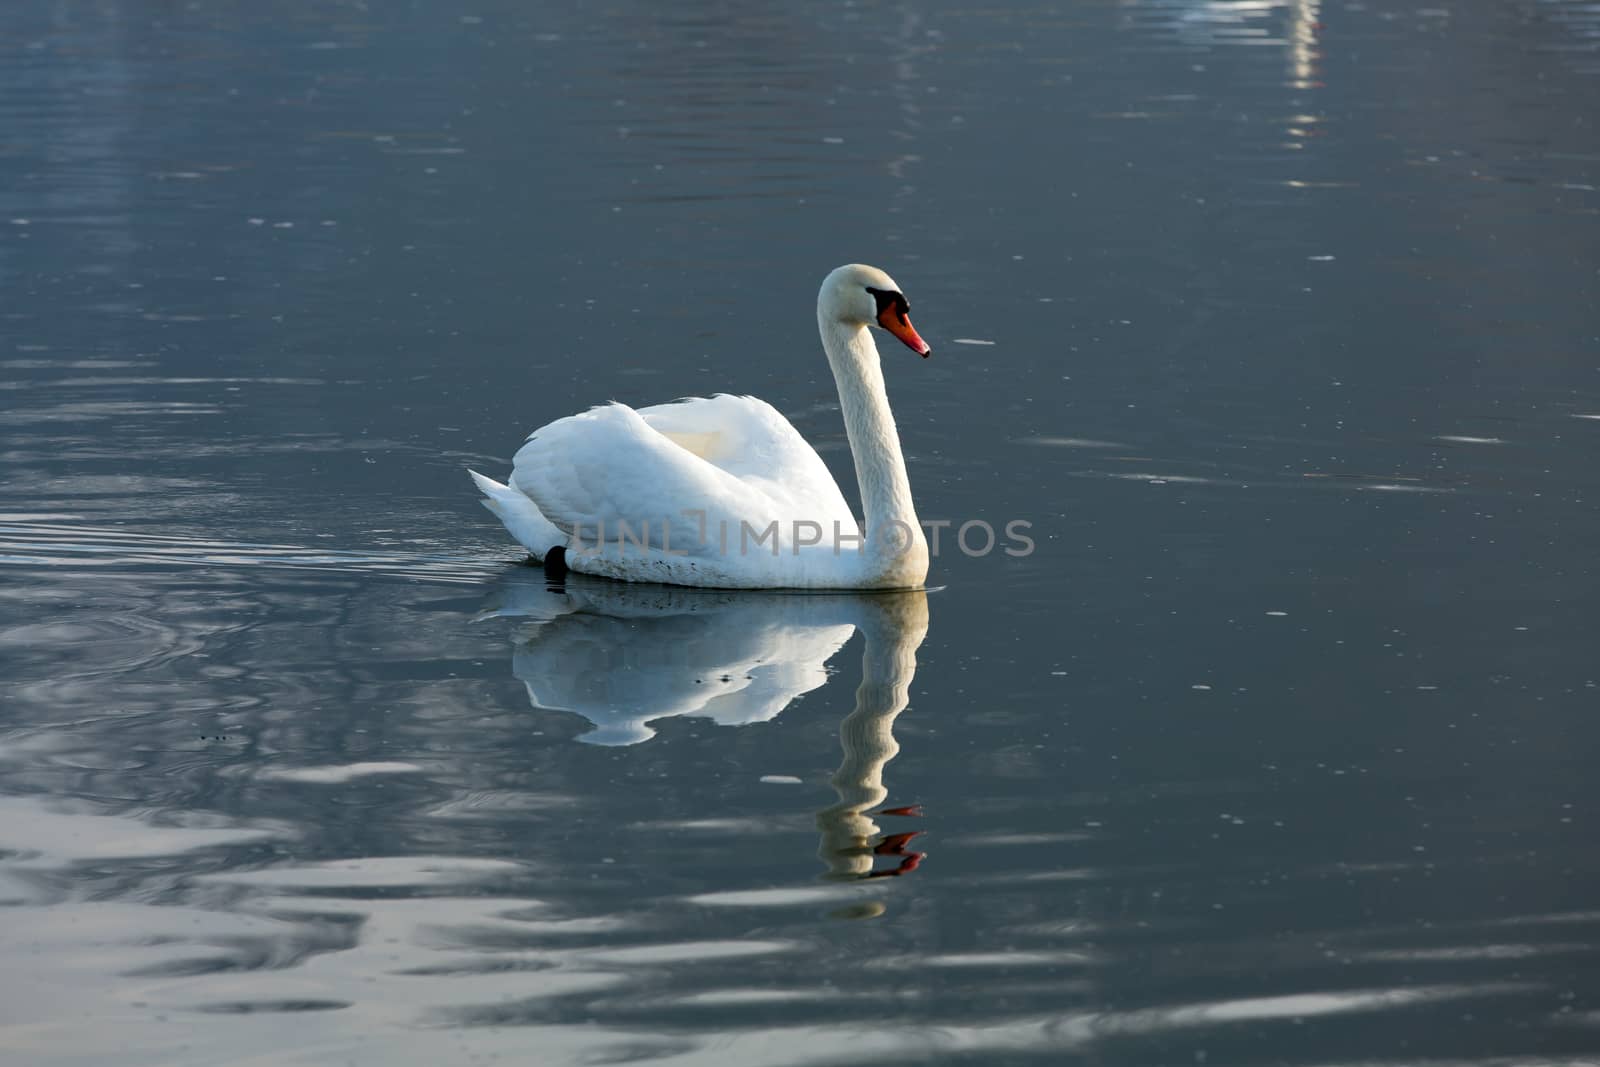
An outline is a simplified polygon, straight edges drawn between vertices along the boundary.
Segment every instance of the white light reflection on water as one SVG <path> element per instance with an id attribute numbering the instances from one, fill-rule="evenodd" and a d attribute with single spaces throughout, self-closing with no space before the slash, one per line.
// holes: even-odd
<path id="1" fill-rule="evenodd" d="M 1126 0 L 1123 6 L 1154 11 L 1183 42 L 1208 48 L 1247 46 L 1284 48 L 1286 57 L 1287 86 L 1300 90 L 1318 87 L 1320 51 L 1318 37 L 1321 25 L 1321 0 L 1145 0 Z"/>

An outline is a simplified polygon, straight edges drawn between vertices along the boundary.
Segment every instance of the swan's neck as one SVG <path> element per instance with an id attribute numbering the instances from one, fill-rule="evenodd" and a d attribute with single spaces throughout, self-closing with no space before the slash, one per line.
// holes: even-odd
<path id="1" fill-rule="evenodd" d="M 874 556 L 910 554 L 926 560 L 925 539 L 916 514 L 896 425 L 888 403 L 878 352 L 869 330 L 864 326 L 846 324 L 819 313 L 819 329 L 835 379 L 862 500 L 865 534 L 864 552 Z M 910 549 L 906 547 L 904 537 L 910 537 Z"/>

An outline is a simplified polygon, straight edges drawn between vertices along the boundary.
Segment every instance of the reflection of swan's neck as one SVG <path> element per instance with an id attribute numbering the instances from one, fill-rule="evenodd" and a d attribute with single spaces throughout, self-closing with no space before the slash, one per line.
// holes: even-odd
<path id="1" fill-rule="evenodd" d="M 865 641 L 862 664 L 862 681 L 857 690 L 855 708 L 842 722 L 840 732 L 844 758 L 831 780 L 840 801 L 818 813 L 817 820 L 822 836 L 819 853 L 833 877 L 863 877 L 873 870 L 871 839 L 880 829 L 865 812 L 881 804 L 888 795 L 882 779 L 885 766 L 900 750 L 892 732 L 893 722 L 909 703 L 909 688 L 916 671 L 915 655 L 927 632 L 926 594 L 919 592 L 872 599 L 868 620 L 861 626 Z"/>
<path id="2" fill-rule="evenodd" d="M 888 402 L 877 349 L 867 326 L 842 322 L 819 309 L 819 330 L 836 382 L 862 500 L 863 517 L 867 532 L 866 551 L 871 554 L 893 555 L 906 543 L 892 544 L 896 531 L 905 531 L 917 545 L 922 543 L 923 535 L 916 515 L 898 433 Z"/>

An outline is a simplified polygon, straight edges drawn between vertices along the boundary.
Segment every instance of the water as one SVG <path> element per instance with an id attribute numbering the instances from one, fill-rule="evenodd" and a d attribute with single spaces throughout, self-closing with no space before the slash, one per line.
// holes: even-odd
<path id="1" fill-rule="evenodd" d="M 1600 10 L 1577 0 L 1429 7 L 1324 3 L 662 5 L 61 3 L 6 8 L 0 170 L 0 665 L 0 1051 L 23 1064 L 548 1063 L 1579 1063 L 1600 1055 L 1594 819 L 1600 381 L 1595 304 Z M 821 274 L 851 258 L 879 263 L 905 285 L 935 358 L 889 357 L 886 371 L 924 518 L 1032 522 L 1032 555 L 940 553 L 926 596 L 734 596 L 574 582 L 552 591 L 475 502 L 464 466 L 501 474 L 524 431 L 593 402 L 740 390 L 785 410 L 849 485 L 849 457 L 810 315 Z"/>

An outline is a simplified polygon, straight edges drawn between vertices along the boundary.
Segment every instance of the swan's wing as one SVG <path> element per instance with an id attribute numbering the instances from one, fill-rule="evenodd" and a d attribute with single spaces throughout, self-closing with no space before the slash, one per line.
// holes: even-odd
<path id="1" fill-rule="evenodd" d="M 755 397 L 720 394 L 707 398 L 688 398 L 671 403 L 639 409 L 638 414 L 652 428 L 683 449 L 760 490 L 779 507 L 782 519 L 808 519 L 828 528 L 835 520 L 846 526 L 853 522 L 851 510 L 823 460 L 787 419 L 771 405 Z"/>
<path id="2" fill-rule="evenodd" d="M 511 484 L 531 498 L 545 517 L 579 540 L 618 540 L 622 524 L 648 545 L 661 548 L 665 529 L 675 529 L 674 549 L 691 548 L 698 518 L 687 517 L 685 511 L 701 512 L 712 530 L 722 523 L 737 531 L 742 520 L 758 527 L 784 517 L 779 507 L 761 488 L 698 456 L 651 427 L 638 412 L 622 404 L 611 404 L 555 421 L 536 431 L 515 456 Z"/>

